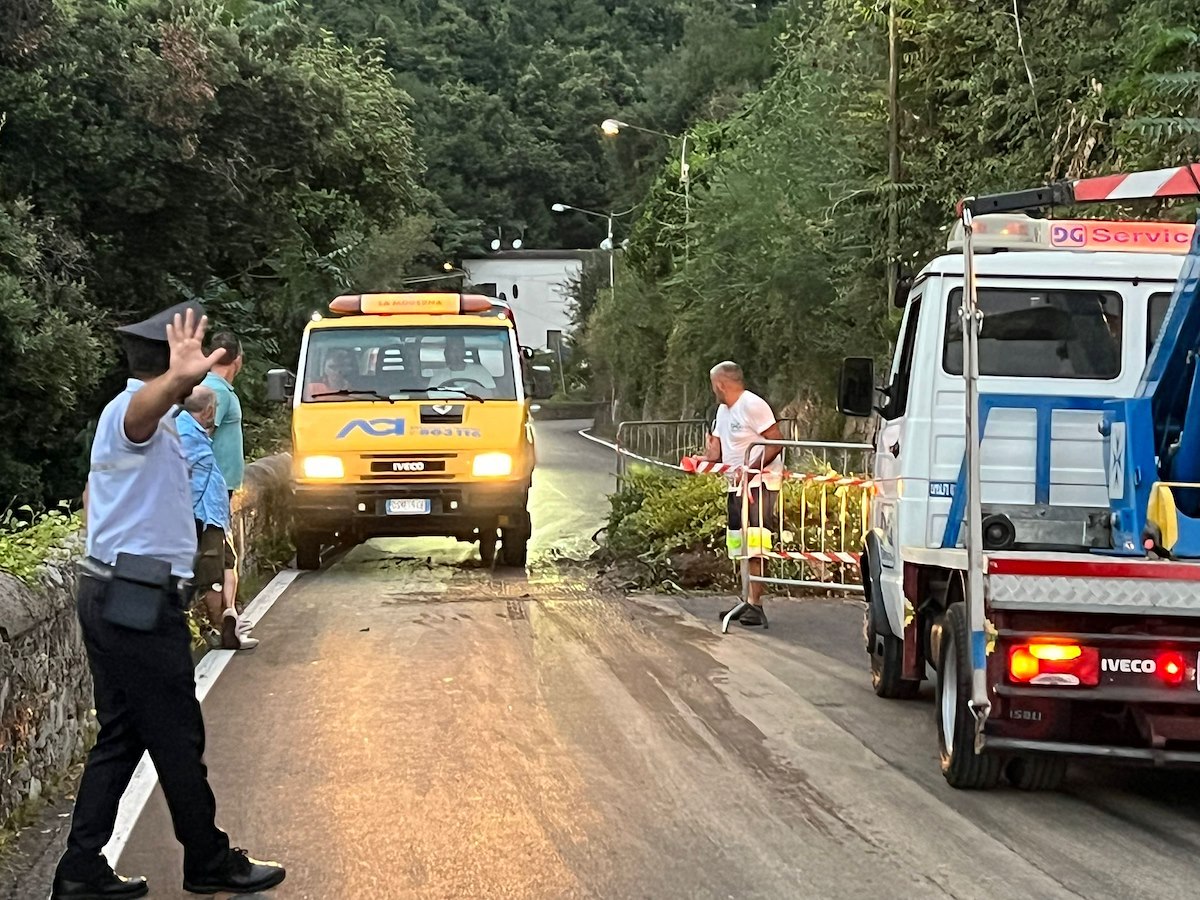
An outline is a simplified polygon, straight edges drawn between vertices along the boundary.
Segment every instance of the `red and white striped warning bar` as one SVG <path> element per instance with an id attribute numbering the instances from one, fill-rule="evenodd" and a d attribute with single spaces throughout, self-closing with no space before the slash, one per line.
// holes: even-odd
<path id="1" fill-rule="evenodd" d="M 1200 195 L 1200 163 L 1162 169 L 1081 179 L 1071 183 L 1075 202 L 1096 202 L 1159 197 L 1180 197 Z"/>
<path id="2" fill-rule="evenodd" d="M 772 558 L 830 564 L 842 564 L 859 565 L 861 553 L 842 551 L 811 551 L 785 550 L 777 548 L 766 555 Z"/>
<path id="3" fill-rule="evenodd" d="M 729 474 L 743 471 L 751 475 L 762 474 L 760 469 L 749 468 L 742 465 L 708 461 L 699 457 L 689 456 L 681 460 L 680 467 L 684 472 L 702 474 Z M 783 477 L 800 482 L 824 484 L 837 487 L 844 486 L 867 487 L 874 485 L 873 479 L 839 475 L 835 473 L 795 473 L 784 471 Z"/>

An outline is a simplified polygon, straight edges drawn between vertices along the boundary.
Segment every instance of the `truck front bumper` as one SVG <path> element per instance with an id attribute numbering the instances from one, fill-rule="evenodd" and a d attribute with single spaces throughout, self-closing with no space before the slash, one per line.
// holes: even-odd
<path id="1" fill-rule="evenodd" d="M 518 526 L 527 521 L 528 482 L 503 482 L 373 484 L 295 485 L 293 491 L 294 526 L 297 530 L 348 533 L 361 537 L 446 535 L 468 538 L 475 528 Z M 420 499 L 429 500 L 430 512 L 425 514 L 391 515 L 387 514 L 387 500 Z"/>

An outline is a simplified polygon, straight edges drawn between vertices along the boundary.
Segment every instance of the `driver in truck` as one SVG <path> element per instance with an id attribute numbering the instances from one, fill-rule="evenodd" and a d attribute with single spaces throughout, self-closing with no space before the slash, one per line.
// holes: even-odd
<path id="1" fill-rule="evenodd" d="M 495 378 L 481 363 L 468 361 L 465 339 L 460 335 L 450 334 L 445 337 L 444 351 L 444 365 L 431 370 L 428 377 L 429 386 L 435 389 L 447 383 L 453 384 L 462 380 L 472 381 L 489 390 L 495 390 Z"/>

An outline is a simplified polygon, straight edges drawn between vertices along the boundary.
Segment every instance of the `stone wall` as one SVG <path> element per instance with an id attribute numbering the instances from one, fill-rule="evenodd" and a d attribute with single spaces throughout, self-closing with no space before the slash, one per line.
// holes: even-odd
<path id="1" fill-rule="evenodd" d="M 235 544 L 239 557 L 239 570 L 243 579 L 260 574 L 274 567 L 279 560 L 290 557 L 289 536 L 291 521 L 291 458 L 289 454 L 281 454 L 257 460 L 247 466 L 242 490 L 234 495 L 233 514 L 233 531 Z"/>
<path id="2" fill-rule="evenodd" d="M 80 534 L 61 557 L 47 563 L 32 584 L 0 572 L 0 826 L 7 824 L 22 807 L 38 800 L 44 788 L 59 781 L 90 745 L 96 729 L 90 676 L 74 603 L 74 560 L 84 549 Z M 242 550 L 243 573 L 257 572 L 286 557 L 290 514 L 290 458 L 285 455 L 256 460 L 247 467 L 244 489 L 234 497 L 234 535 Z"/>
<path id="3" fill-rule="evenodd" d="M 74 562 L 66 558 L 46 564 L 34 585 L 0 572 L 0 823 L 6 822 L 29 801 L 37 802 L 44 788 L 60 779 L 88 746 L 96 728 L 92 707 L 92 685 L 74 604 Z M 83 541 L 76 539 L 75 544 L 81 551 Z"/>

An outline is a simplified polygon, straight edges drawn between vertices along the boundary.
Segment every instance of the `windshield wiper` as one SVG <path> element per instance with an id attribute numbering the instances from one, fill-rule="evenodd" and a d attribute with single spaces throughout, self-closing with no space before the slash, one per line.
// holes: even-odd
<path id="1" fill-rule="evenodd" d="M 482 403 L 486 402 L 484 398 L 466 391 L 462 389 L 453 387 L 428 387 L 424 388 L 416 388 L 406 389 L 406 392 L 411 393 L 423 392 L 429 394 L 434 391 L 443 392 L 451 392 L 459 394 L 465 397 Z"/>
<path id="2" fill-rule="evenodd" d="M 370 389 L 340 389 L 338 390 L 320 392 L 310 395 L 310 399 L 315 399 L 323 397 L 338 396 L 367 395 L 375 399 L 385 400 L 391 403 L 395 402 L 394 398 L 379 393 Z"/>

